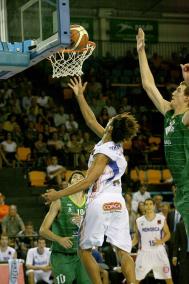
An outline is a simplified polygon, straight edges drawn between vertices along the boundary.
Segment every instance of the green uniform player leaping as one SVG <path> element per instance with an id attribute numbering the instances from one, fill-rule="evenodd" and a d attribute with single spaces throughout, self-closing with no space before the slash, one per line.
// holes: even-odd
<path id="1" fill-rule="evenodd" d="M 165 155 L 168 166 L 170 169 L 176 187 L 175 206 L 182 216 L 185 224 L 188 236 L 189 236 L 189 64 L 181 65 L 184 80 L 172 94 L 172 98 L 170 102 L 164 99 L 155 85 L 154 79 L 149 67 L 145 51 L 144 37 L 144 33 L 142 29 L 139 29 L 137 37 L 137 47 L 139 58 L 139 62 L 142 81 L 142 84 L 149 97 L 157 108 L 164 116 L 164 141 Z"/>
<path id="2" fill-rule="evenodd" d="M 86 200 L 82 191 L 71 196 L 65 197 L 60 199 L 56 201 L 51 203 L 50 209 L 45 218 L 41 226 L 40 230 L 40 234 L 46 238 L 52 241 L 52 246 L 51 261 L 52 269 L 55 281 L 56 284 L 71 284 L 75 279 L 77 284 L 90 284 L 91 282 L 85 269 L 79 257 L 77 252 L 78 246 L 78 232 L 81 221 L 83 216 L 85 212 Z M 71 184 L 77 182 L 83 178 L 84 176 L 82 172 L 77 171 L 72 174 L 70 181 Z"/>

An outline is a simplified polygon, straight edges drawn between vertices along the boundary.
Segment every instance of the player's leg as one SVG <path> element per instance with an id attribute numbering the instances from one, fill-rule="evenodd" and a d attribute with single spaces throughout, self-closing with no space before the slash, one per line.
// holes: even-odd
<path id="1" fill-rule="evenodd" d="M 51 255 L 51 262 L 52 270 L 54 278 L 55 284 L 72 284 L 74 280 L 76 277 L 76 272 L 75 274 L 76 268 L 76 264 L 75 257 L 77 257 L 77 255 L 75 256 L 68 256 L 61 253 L 56 253 L 52 252 Z"/>
<path id="2" fill-rule="evenodd" d="M 135 266 L 134 262 L 132 258 L 129 254 L 129 253 L 118 248 L 116 248 L 117 254 L 119 258 L 121 266 L 122 273 L 123 273 L 127 281 L 127 283 L 138 283 L 136 282 L 135 271 Z"/>
<path id="3" fill-rule="evenodd" d="M 79 249 L 79 254 L 84 265 L 90 278 L 91 279 L 93 284 L 102 284 L 100 272 L 100 268 L 98 264 L 92 255 L 92 253 L 91 249 Z"/>
<path id="4" fill-rule="evenodd" d="M 91 284 L 91 281 L 87 272 L 84 265 L 83 264 L 80 258 L 78 256 L 78 259 L 76 269 L 76 274 L 77 284 Z"/>
<path id="5" fill-rule="evenodd" d="M 130 233 L 128 212 L 125 205 L 125 201 L 121 198 L 116 197 L 116 198 L 115 202 L 120 203 L 120 210 L 117 210 L 114 212 L 111 211 L 111 220 L 110 224 L 111 224 L 106 230 L 107 242 L 111 243 L 116 249 L 117 254 L 121 265 L 122 272 L 126 278 L 127 282 L 130 283 L 136 283 L 135 270 L 135 266 L 134 262 L 132 258 L 129 254 L 131 251 L 132 245 Z"/>
<path id="6" fill-rule="evenodd" d="M 105 226 L 104 222 L 105 214 L 103 214 L 102 209 L 103 208 L 100 202 L 97 202 L 93 201 L 88 207 L 86 211 L 86 213 L 84 219 L 80 228 L 79 237 L 79 254 L 83 263 L 92 282 L 93 283 L 97 284 L 101 284 L 102 283 L 100 274 L 100 270 L 99 266 L 93 256 L 91 251 L 93 246 L 97 247 L 101 246 L 104 240 L 104 234 Z"/>
<path id="7" fill-rule="evenodd" d="M 152 254 L 153 259 L 153 263 L 154 263 L 153 267 L 153 271 L 155 279 L 165 280 L 167 284 L 173 284 L 171 273 L 171 270 L 169 261 L 167 253 L 164 247 L 160 249 L 157 248 L 157 250 L 153 252 L 153 256 Z"/>

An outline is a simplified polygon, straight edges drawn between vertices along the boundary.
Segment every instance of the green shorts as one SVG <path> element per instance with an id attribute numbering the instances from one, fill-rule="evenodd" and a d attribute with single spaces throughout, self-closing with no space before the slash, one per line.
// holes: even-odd
<path id="1" fill-rule="evenodd" d="M 85 269 L 78 255 L 77 254 L 71 255 L 66 255 L 62 253 L 52 252 L 51 255 L 51 259 L 52 271 L 55 279 L 55 283 L 58 284 L 72 284 L 75 279 L 77 283 L 78 284 L 91 284 L 91 282 Z"/>
<path id="2" fill-rule="evenodd" d="M 186 228 L 187 234 L 189 237 L 189 184 L 185 184 L 187 185 L 178 186 L 178 184 L 176 188 L 175 202 L 175 206 L 177 210 L 178 210 L 182 217 Z"/>

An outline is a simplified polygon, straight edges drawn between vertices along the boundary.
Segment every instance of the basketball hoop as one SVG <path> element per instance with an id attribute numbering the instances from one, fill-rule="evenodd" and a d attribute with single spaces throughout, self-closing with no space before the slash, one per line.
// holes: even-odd
<path id="1" fill-rule="evenodd" d="M 48 60 L 50 60 L 53 69 L 53 73 L 52 78 L 57 78 L 69 76 L 80 76 L 83 74 L 82 69 L 83 64 L 86 59 L 92 54 L 96 46 L 97 45 L 93 42 L 89 41 L 86 47 L 79 50 L 69 49 L 62 49 L 48 57 Z"/>

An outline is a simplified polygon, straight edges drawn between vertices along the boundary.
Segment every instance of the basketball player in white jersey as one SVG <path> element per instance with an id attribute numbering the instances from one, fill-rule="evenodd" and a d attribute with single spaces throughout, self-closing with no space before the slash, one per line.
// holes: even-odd
<path id="1" fill-rule="evenodd" d="M 1 234 L 3 235 L 1 235 L 0 244 L 0 262 L 8 262 L 9 259 L 12 259 L 17 258 L 17 254 L 15 249 L 9 246 L 8 245 L 8 237 L 9 236 Z"/>
<path id="2" fill-rule="evenodd" d="M 152 270 L 154 275 L 155 279 L 164 279 L 167 284 L 173 284 L 171 276 L 170 264 L 168 258 L 165 248 L 165 242 L 169 240 L 170 236 L 169 229 L 164 216 L 160 214 L 156 214 L 155 211 L 154 201 L 150 198 L 145 200 L 145 215 L 144 215 L 136 219 L 136 233 L 133 239 L 133 247 L 138 243 L 139 248 L 138 253 L 136 260 L 136 265 L 135 269 L 137 282 L 138 283 L 145 278 L 148 273 Z"/>
<path id="3" fill-rule="evenodd" d="M 116 249 L 120 260 L 122 271 L 127 280 L 127 284 L 136 283 L 134 268 L 134 263 L 129 254 L 132 246 L 129 228 L 129 222 L 128 213 L 122 193 L 121 177 L 125 172 L 127 163 L 123 154 L 122 142 L 129 140 L 135 135 L 138 129 L 138 125 L 133 116 L 126 113 L 121 114 L 114 117 L 110 120 L 105 129 L 98 123 L 93 113 L 87 103 L 83 95 L 86 84 L 82 85 L 80 76 L 79 78 L 70 79 L 70 87 L 73 89 L 80 106 L 81 110 L 86 122 L 90 127 L 101 139 L 99 143 L 94 148 L 89 159 L 89 168 L 86 177 L 79 182 L 63 190 L 58 191 L 50 190 L 44 194 L 44 198 L 48 201 L 52 201 L 64 196 L 70 195 L 90 187 L 85 217 L 81 227 L 79 241 L 80 255 L 93 284 L 102 284 L 99 267 L 92 255 L 92 247 L 97 247 L 102 246 L 105 236 L 107 237 L 107 241 L 111 243 Z"/>

